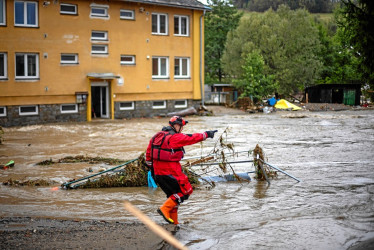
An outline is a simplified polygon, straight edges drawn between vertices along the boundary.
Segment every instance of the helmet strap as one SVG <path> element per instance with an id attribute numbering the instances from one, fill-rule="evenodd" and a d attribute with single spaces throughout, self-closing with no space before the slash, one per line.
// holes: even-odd
<path id="1" fill-rule="evenodd" d="M 171 125 L 171 126 L 176 133 L 180 133 L 182 129 L 183 126 L 180 125 L 179 127 L 179 131 L 177 131 L 175 127 L 173 126 L 175 125 Z"/>

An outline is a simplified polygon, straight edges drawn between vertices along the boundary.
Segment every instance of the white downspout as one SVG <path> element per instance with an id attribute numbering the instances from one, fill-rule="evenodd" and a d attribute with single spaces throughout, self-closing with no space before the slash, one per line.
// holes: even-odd
<path id="1" fill-rule="evenodd" d="M 204 10 L 202 15 L 200 17 L 200 75 L 199 73 L 200 81 L 200 87 L 201 91 L 202 105 L 204 108 L 204 86 L 203 86 L 204 84 L 202 78 L 203 80 L 203 57 L 202 59 L 203 51 L 203 31 L 202 22 L 203 18 L 205 15 L 206 10 Z"/>

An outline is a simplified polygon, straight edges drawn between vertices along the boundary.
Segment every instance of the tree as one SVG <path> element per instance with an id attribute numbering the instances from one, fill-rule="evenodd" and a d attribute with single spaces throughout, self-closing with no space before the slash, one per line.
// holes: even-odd
<path id="1" fill-rule="evenodd" d="M 359 62 L 357 57 L 349 44 L 347 44 L 341 29 L 338 29 L 336 33 L 332 36 L 328 36 L 326 28 L 321 22 L 317 27 L 319 30 L 319 38 L 322 45 L 321 55 L 320 56 L 323 62 L 323 67 L 321 77 L 321 79 L 317 82 L 322 83 L 351 83 L 360 79 L 361 75 L 358 70 L 359 66 Z"/>
<path id="2" fill-rule="evenodd" d="M 226 41 L 227 34 L 230 30 L 234 30 L 237 26 L 242 15 L 242 14 L 238 12 L 236 8 L 232 5 L 231 1 L 215 0 L 211 0 L 209 3 L 212 8 L 212 11 L 207 13 L 205 20 L 205 57 L 206 73 L 205 78 L 207 83 L 221 82 L 223 77 L 223 73 L 222 69 L 221 60 Z"/>
<path id="3" fill-rule="evenodd" d="M 360 70 L 362 74 L 362 82 L 368 82 L 372 91 L 374 87 L 374 29 L 373 31 L 374 23 L 374 1 L 368 0 L 359 0 L 355 1 L 347 0 L 341 0 L 343 6 L 338 15 L 338 26 L 343 29 L 345 39 L 354 51 L 360 63 Z M 374 92 L 370 98 L 374 101 Z"/>
<path id="4" fill-rule="evenodd" d="M 274 93 L 275 89 L 274 77 L 271 75 L 264 75 L 264 69 L 265 63 L 263 58 L 258 51 L 254 51 L 254 52 L 244 55 L 244 63 L 242 66 L 243 72 L 242 76 L 232 82 L 241 93 L 241 97 L 251 97 L 256 102 L 266 96 L 270 94 Z"/>
<path id="5" fill-rule="evenodd" d="M 258 50 L 265 61 L 264 70 L 264 75 L 273 75 L 278 84 L 277 88 L 278 94 L 293 94 L 296 92 L 303 91 L 305 87 L 314 85 L 316 80 L 319 79 L 322 63 L 319 57 L 321 48 L 321 45 L 318 38 L 318 31 L 316 27 L 312 25 L 311 19 L 309 13 L 304 10 L 291 11 L 288 7 L 283 5 L 279 7 L 276 12 L 269 10 L 263 14 L 253 13 L 246 18 L 242 19 L 238 27 L 235 31 L 229 33 L 225 53 L 222 60 L 224 66 L 225 72 L 235 79 L 243 75 L 243 69 L 241 65 L 245 64 L 243 56 Z"/>

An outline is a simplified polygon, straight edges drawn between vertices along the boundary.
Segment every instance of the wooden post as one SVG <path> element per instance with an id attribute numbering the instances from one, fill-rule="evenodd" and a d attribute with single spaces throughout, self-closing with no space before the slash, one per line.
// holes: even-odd
<path id="1" fill-rule="evenodd" d="M 184 246 L 184 245 L 171 235 L 171 233 L 165 230 L 165 229 L 158 225 L 154 222 L 147 216 L 129 202 L 125 200 L 124 205 L 125 209 L 135 216 L 140 220 L 150 229 L 155 233 L 177 249 L 188 250 L 188 248 Z"/>

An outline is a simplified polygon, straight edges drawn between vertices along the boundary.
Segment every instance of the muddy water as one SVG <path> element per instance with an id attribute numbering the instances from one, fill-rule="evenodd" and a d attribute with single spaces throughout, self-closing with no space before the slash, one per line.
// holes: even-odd
<path id="1" fill-rule="evenodd" d="M 303 181 L 299 183 L 282 174 L 269 185 L 255 181 L 248 183 L 219 183 L 213 190 L 197 189 L 192 196 L 180 209 L 180 219 L 183 223 L 176 237 L 192 249 L 346 249 L 356 241 L 374 237 L 374 111 L 342 111 L 338 112 L 279 112 L 271 114 L 249 114 L 206 117 L 191 117 L 184 133 L 218 129 L 221 134 L 228 126 L 230 130 L 227 140 L 233 142 L 237 151 L 253 149 L 257 143 L 264 149 L 270 162 Z M 88 166 L 95 171 L 104 165 L 70 164 L 56 164 L 52 166 L 36 166 L 35 163 L 49 159 L 55 160 L 71 155 L 81 155 L 131 159 L 135 158 L 146 149 L 149 138 L 168 121 L 164 118 L 123 121 L 95 121 L 90 123 L 68 124 L 58 124 L 10 128 L 5 128 L 5 144 L 0 147 L 0 163 L 15 160 L 15 167 L 6 171 L 0 170 L 0 180 L 31 178 L 44 178 L 60 182 L 86 175 Z M 44 187 L 11 187 L 0 185 L 0 216 L 40 216 L 44 217 L 109 220 L 135 220 L 122 206 L 123 200 L 129 200 L 158 223 L 164 223 L 154 210 L 164 201 L 164 195 L 160 189 L 153 192 L 146 188 L 122 188 L 75 190 L 55 190 Z M 187 147 L 187 157 L 203 154 L 214 146 L 215 140 L 210 141 Z M 252 165 L 240 164 L 234 166 L 237 172 L 254 170 Z"/>

